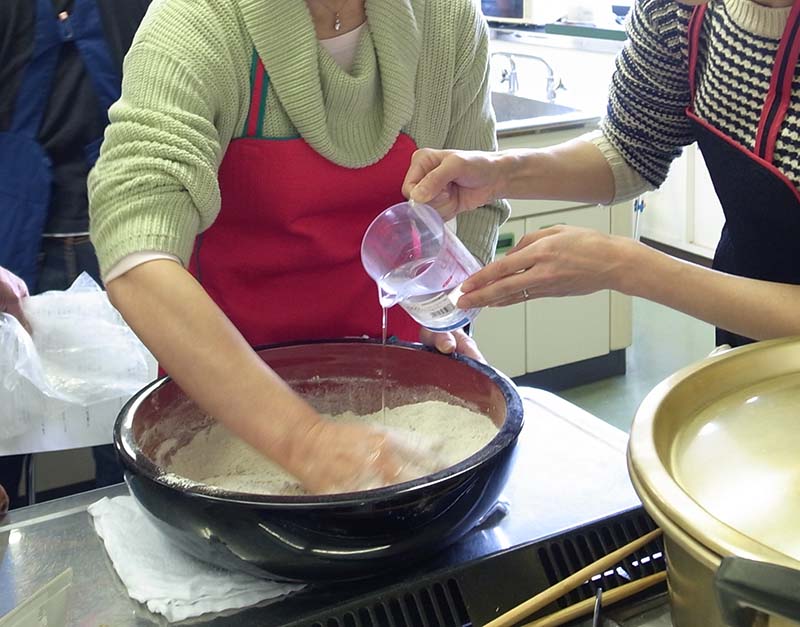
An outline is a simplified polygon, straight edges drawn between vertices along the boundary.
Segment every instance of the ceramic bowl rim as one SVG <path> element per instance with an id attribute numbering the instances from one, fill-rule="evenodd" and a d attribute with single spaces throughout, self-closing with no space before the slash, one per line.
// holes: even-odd
<path id="1" fill-rule="evenodd" d="M 119 457 L 128 471 L 142 476 L 159 485 L 188 497 L 234 505 L 300 509 L 368 505 L 426 490 L 431 486 L 455 480 L 491 462 L 493 458 L 515 442 L 523 426 L 523 404 L 515 385 L 507 376 L 488 365 L 461 354 L 445 355 L 432 348 L 419 343 L 391 340 L 386 343 L 392 350 L 401 349 L 427 352 L 460 362 L 484 374 L 500 389 L 506 404 L 506 419 L 493 439 L 471 456 L 452 466 L 414 480 L 370 490 L 324 495 L 305 495 L 299 496 L 265 495 L 227 490 L 181 478 L 186 484 L 179 486 L 169 480 L 167 474 L 148 457 L 143 455 L 133 439 L 130 424 L 140 404 L 153 392 L 173 380 L 168 375 L 158 378 L 137 392 L 121 409 L 114 424 L 113 443 Z M 340 338 L 278 343 L 254 347 L 256 353 L 265 350 L 316 344 L 381 344 L 380 340 L 369 338 Z"/>

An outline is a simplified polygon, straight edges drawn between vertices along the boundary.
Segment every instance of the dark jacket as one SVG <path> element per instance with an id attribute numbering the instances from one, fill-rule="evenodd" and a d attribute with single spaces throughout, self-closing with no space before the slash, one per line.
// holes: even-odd
<path id="1" fill-rule="evenodd" d="M 53 164 L 53 188 L 45 233 L 82 233 L 88 231 L 88 207 L 86 180 L 89 168 L 85 158 L 84 147 L 103 133 L 107 116 L 101 111 L 91 83 L 74 44 L 67 43 L 62 46 L 56 76 L 38 138 Z M 32 55 L 36 2 L 30 0 L 0 0 L 0 131 L 8 130 L 23 71 Z M 151 0 L 95 0 L 99 8 L 108 45 L 120 75 L 124 56 Z M 75 0 L 53 0 L 53 18 L 61 11 L 70 11 Z"/>

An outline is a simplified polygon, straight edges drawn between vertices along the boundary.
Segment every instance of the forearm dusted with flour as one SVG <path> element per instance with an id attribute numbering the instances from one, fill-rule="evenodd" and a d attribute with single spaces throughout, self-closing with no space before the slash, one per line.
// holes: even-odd
<path id="1" fill-rule="evenodd" d="M 335 424 L 323 419 L 264 362 L 190 274 L 174 261 L 159 259 L 135 267 L 107 285 L 109 296 L 128 323 L 189 397 L 205 411 L 262 454 L 271 458 L 298 479 L 309 491 L 317 493 L 346 492 L 392 483 L 408 464 L 405 453 L 383 434 L 362 425 Z"/>
<path id="2" fill-rule="evenodd" d="M 134 331 L 151 350 L 161 365 L 189 396 L 205 411 L 264 454 L 285 466 L 290 462 L 292 444 L 319 420 L 314 410 L 292 392 L 284 382 L 265 364 L 192 276 L 177 263 L 166 260 L 155 260 L 136 267 L 107 285 L 109 296 Z"/>

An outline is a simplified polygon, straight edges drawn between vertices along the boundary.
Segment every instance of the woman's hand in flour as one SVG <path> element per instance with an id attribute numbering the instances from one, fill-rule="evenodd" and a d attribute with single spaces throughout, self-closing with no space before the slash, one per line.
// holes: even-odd
<path id="1" fill-rule="evenodd" d="M 461 329 L 450 332 L 435 332 L 423 327 L 420 331 L 420 341 L 424 344 L 435 348 L 440 352 L 446 354 L 450 354 L 454 352 L 461 354 L 476 360 L 482 363 L 488 363 L 480 351 L 474 339 Z"/>
<path id="2" fill-rule="evenodd" d="M 335 422 L 323 420 L 314 425 L 305 435 L 287 465 L 287 469 L 298 478 L 306 489 L 315 494 L 330 494 L 372 489 L 409 480 L 422 474 L 420 460 L 427 457 L 426 453 L 412 443 L 396 437 L 394 433 L 381 431 L 362 424 Z"/>

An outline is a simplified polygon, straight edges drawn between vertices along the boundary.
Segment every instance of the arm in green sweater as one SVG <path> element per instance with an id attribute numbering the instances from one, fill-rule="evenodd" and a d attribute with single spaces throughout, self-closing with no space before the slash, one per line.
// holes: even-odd
<path id="1" fill-rule="evenodd" d="M 89 176 L 90 228 L 103 275 L 129 253 L 150 250 L 174 254 L 187 266 L 196 235 L 214 221 L 220 209 L 220 194 L 217 178 L 218 166 L 236 127 L 247 97 L 248 50 L 232 41 L 229 33 L 232 16 L 219 0 L 203 0 L 194 11 L 187 0 L 168 0 L 152 5 L 125 59 L 121 98 L 109 111 L 110 122 L 99 159 Z"/>
<path id="2" fill-rule="evenodd" d="M 122 99 L 110 109 L 110 122 L 101 156 L 89 179 L 92 237 L 104 272 L 129 253 L 145 250 L 169 252 L 187 263 L 196 234 L 213 222 L 221 204 L 216 169 L 248 102 L 247 74 L 252 44 L 239 37 L 231 3 L 218 0 L 166 0 L 152 7 L 126 60 Z M 362 427 L 339 425 L 323 420 L 263 362 L 187 270 L 171 260 L 156 260 L 139 266 L 108 283 L 107 290 L 114 305 L 167 371 L 198 405 L 259 451 L 285 467 L 310 489 L 319 492 L 346 490 L 395 482 L 404 464 L 386 438 Z"/>
<path id="3" fill-rule="evenodd" d="M 374 487 L 395 481 L 404 469 L 403 463 L 383 436 L 361 425 L 344 425 L 325 421 L 263 362 L 190 274 L 174 261 L 156 260 L 136 267 L 107 285 L 109 297 L 131 327 L 190 398 L 246 442 L 287 469 L 309 489 L 319 493 Z"/>

